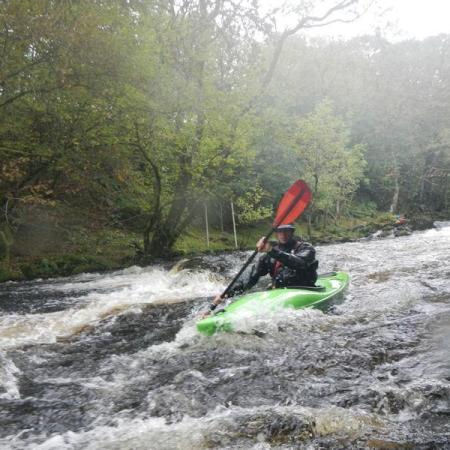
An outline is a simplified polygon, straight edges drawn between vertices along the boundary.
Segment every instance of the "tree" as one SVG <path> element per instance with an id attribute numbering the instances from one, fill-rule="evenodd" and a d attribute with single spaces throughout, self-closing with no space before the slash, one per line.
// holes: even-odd
<path id="1" fill-rule="evenodd" d="M 347 205 L 358 188 L 364 174 L 365 161 L 363 157 L 364 147 L 360 144 L 352 145 L 349 130 L 342 119 L 335 115 L 332 103 L 325 101 L 316 106 L 314 111 L 305 117 L 298 120 L 298 126 L 293 136 L 293 148 L 298 158 L 298 170 L 310 185 L 313 193 L 312 214 L 317 217 L 320 213 L 325 219 L 329 216 L 338 217 L 343 209 Z"/>
<path id="2" fill-rule="evenodd" d="M 292 39 L 286 48 L 270 90 L 270 94 L 276 109 L 286 115 L 304 115 L 311 111 L 314 105 L 327 97 L 332 100 L 337 114 L 347 119 L 354 142 L 366 142 L 367 177 L 369 181 L 360 191 L 361 195 L 376 202 L 380 208 L 395 211 L 417 208 L 421 209 L 432 204 L 430 197 L 423 194 L 431 184 L 426 180 L 436 172 L 431 168 L 442 163 L 444 171 L 449 169 L 446 165 L 445 150 L 437 144 L 440 135 L 448 126 L 450 89 L 448 60 L 449 42 L 448 36 L 442 35 L 419 41 L 389 43 L 379 34 L 375 36 L 365 36 L 346 41 L 335 41 Z M 442 198 L 443 194 L 435 184 L 432 196 Z M 444 192 L 445 181 L 441 178 Z"/>
<path id="3" fill-rule="evenodd" d="M 143 220 L 138 223 L 144 238 L 144 253 L 154 256 L 165 255 L 191 221 L 198 202 L 214 194 L 219 184 L 221 192 L 229 194 L 250 192 L 258 167 L 252 163 L 259 149 L 269 149 L 260 130 L 279 112 L 265 114 L 270 97 L 270 87 L 286 43 L 299 30 L 323 25 L 335 20 L 351 20 L 360 13 L 355 9 L 364 3 L 360 0 L 328 0 L 318 3 L 299 1 L 291 11 L 295 24 L 280 32 L 276 25 L 277 8 L 265 16 L 255 1 L 235 2 L 231 0 L 177 0 L 162 2 L 155 0 L 105 1 L 5 0 L 0 6 L 4 23 L 0 38 L 3 51 L 0 73 L 0 174 L 0 199 L 4 221 L 19 223 L 26 205 L 68 205 L 72 208 L 84 208 L 95 216 L 95 221 L 104 224 L 111 220 L 119 221 L 124 210 L 133 210 Z M 273 121 L 277 134 L 282 134 L 283 121 Z M 289 162 L 288 145 L 284 142 L 279 145 Z M 280 191 L 274 183 L 268 191 L 260 180 L 255 180 L 268 192 Z"/>
<path id="4" fill-rule="evenodd" d="M 0 203 L 3 212 L 0 219 L 0 226 L 13 232 L 21 222 L 26 211 L 34 207 L 54 207 L 57 201 L 69 202 L 72 206 L 93 207 L 100 211 L 119 183 L 118 174 L 123 172 L 128 160 L 117 143 L 113 123 L 118 117 L 116 106 L 121 94 L 118 81 L 122 76 L 120 67 L 128 68 L 124 60 L 127 56 L 126 48 L 131 38 L 123 31 L 130 18 L 123 15 L 119 2 L 55 2 L 50 0 L 30 1 L 4 1 L 0 6 L 4 23 L 0 36 L 3 55 L 0 70 Z"/>
<path id="5" fill-rule="evenodd" d="M 273 15 L 262 18 L 255 2 L 242 2 L 238 4 L 230 1 L 191 0 L 182 2 L 172 2 L 157 11 L 159 16 L 156 34 L 161 50 L 159 70 L 162 74 L 155 76 L 155 84 L 164 95 L 161 99 L 156 91 L 148 101 L 143 99 L 143 109 L 146 103 L 151 104 L 147 119 L 136 127 L 136 140 L 130 143 L 140 151 L 152 170 L 154 183 L 151 214 L 144 232 L 144 252 L 154 255 L 165 254 L 192 219 L 193 206 L 198 198 L 213 190 L 217 179 L 225 182 L 224 173 L 233 184 L 233 179 L 252 159 L 254 151 L 250 146 L 255 134 L 255 116 L 259 113 L 264 92 L 272 79 L 286 40 L 301 29 L 322 25 L 335 20 L 346 20 L 335 16 L 363 3 L 356 0 L 327 1 L 321 4 L 322 10 L 315 15 L 316 8 L 309 2 L 302 2 L 292 11 L 298 18 L 297 24 L 281 33 L 276 32 Z M 268 35 L 268 47 L 264 48 L 256 37 Z M 350 10 L 353 19 L 358 15 L 357 11 Z M 164 111 L 162 122 L 160 111 Z"/>

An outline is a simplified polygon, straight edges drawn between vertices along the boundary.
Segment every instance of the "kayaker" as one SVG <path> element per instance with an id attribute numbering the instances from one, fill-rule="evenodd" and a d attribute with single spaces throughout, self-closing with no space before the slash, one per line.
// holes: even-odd
<path id="1" fill-rule="evenodd" d="M 277 242 L 276 243 L 265 241 L 264 237 L 259 240 L 256 245 L 258 252 L 264 253 L 252 267 L 247 279 L 236 283 L 235 287 L 228 292 L 227 297 L 231 297 L 247 290 L 254 286 L 258 281 L 260 277 L 269 274 L 271 275 L 273 288 L 296 286 L 314 286 L 317 279 L 317 274 L 318 262 L 315 258 L 315 250 L 312 245 L 299 238 L 294 236 L 295 227 L 292 224 L 280 225 L 276 230 Z M 215 309 L 224 299 L 219 293 L 214 299 L 210 307 L 211 311 Z M 203 317 L 209 314 L 204 313 Z"/>

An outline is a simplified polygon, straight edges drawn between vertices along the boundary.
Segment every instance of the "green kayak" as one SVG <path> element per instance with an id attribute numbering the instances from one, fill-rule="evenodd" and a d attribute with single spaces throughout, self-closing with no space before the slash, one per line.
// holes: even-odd
<path id="1" fill-rule="evenodd" d="M 313 307 L 318 308 L 329 306 L 330 300 L 334 300 L 339 293 L 343 291 L 349 282 L 349 274 L 342 272 L 335 272 L 327 274 L 320 275 L 316 283 L 316 287 L 295 287 L 274 289 L 266 291 L 250 293 L 239 298 L 224 310 L 218 311 L 215 315 L 205 318 L 197 323 L 197 330 L 201 333 L 209 336 L 218 331 L 233 331 L 233 321 L 244 315 L 250 316 L 253 314 L 269 313 L 277 310 L 281 308 L 293 308 L 295 309 Z"/>

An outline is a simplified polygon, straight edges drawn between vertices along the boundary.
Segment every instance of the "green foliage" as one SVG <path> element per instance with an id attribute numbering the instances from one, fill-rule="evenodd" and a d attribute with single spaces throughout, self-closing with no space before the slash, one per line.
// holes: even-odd
<path id="1" fill-rule="evenodd" d="M 354 203 L 349 211 L 349 215 L 356 218 L 360 218 L 374 216 L 377 214 L 377 206 L 375 202 L 371 201 L 367 201 L 363 203 L 362 202 L 356 203 Z"/>
<path id="2" fill-rule="evenodd" d="M 267 196 L 260 186 L 256 185 L 236 200 L 236 205 L 239 211 L 237 216 L 240 223 L 250 223 L 269 218 L 273 215 L 273 208 L 270 206 L 265 206 L 263 201 L 267 202 Z"/>
<path id="3" fill-rule="evenodd" d="M 325 98 L 331 99 L 339 115 L 346 118 L 346 122 L 351 129 L 352 142 L 364 142 L 366 147 L 364 154 L 367 164 L 365 173 L 368 180 L 359 190 L 361 194 L 374 200 L 381 209 L 405 210 L 412 209 L 441 211 L 448 210 L 448 177 L 450 166 L 444 154 L 450 155 L 450 146 L 435 146 L 436 138 L 448 127 L 449 103 L 443 100 L 443 92 L 449 92 L 449 60 L 445 57 L 450 47 L 450 39 L 448 35 L 433 36 L 422 41 L 409 40 L 393 44 L 376 35 L 359 37 L 349 41 L 306 41 L 300 38 L 292 39 L 285 49 L 271 92 L 279 109 L 295 114 L 304 115 Z"/>
<path id="4" fill-rule="evenodd" d="M 216 230 L 210 230 L 210 240 L 208 248 L 204 229 L 189 228 L 177 241 L 174 246 L 174 250 L 176 254 L 188 255 L 199 252 L 207 253 L 212 252 L 222 251 L 234 248 L 234 238 L 232 234 L 219 232 Z"/>
<path id="5" fill-rule="evenodd" d="M 118 144 L 117 126 L 121 113 L 116 109 L 117 101 L 124 88 L 120 78 L 122 68 L 130 66 L 126 60 L 126 46 L 131 44 L 131 36 L 119 32 L 128 22 L 126 16 L 120 13 L 119 3 L 98 4 L 91 2 L 11 1 L 1 3 L 1 13 L 5 20 L 5 32 L 0 35 L 1 45 L 5 49 L 0 76 L 2 87 L 0 106 L 0 202 L 9 215 L 8 220 L 17 227 L 28 211 L 35 206 L 55 206 L 55 202 L 76 204 L 107 214 L 116 198 L 121 195 L 121 187 L 129 170 L 128 153 Z"/>
<path id="6" fill-rule="evenodd" d="M 248 223 L 268 217 L 285 189 L 298 177 L 304 177 L 314 190 L 314 202 L 309 211 L 312 224 L 329 227 L 333 222 L 373 214 L 374 208 L 353 205 L 373 201 L 381 209 L 425 211 L 430 214 L 448 214 L 450 193 L 450 84 L 450 36 L 442 35 L 420 41 L 390 43 L 377 36 L 330 42 L 292 37 L 285 41 L 275 32 L 272 17 L 263 17 L 256 2 L 245 0 L 240 2 L 187 0 L 179 9 L 166 2 L 110 0 L 106 1 L 7 0 L 0 2 L 2 61 L 0 65 L 0 230 L 10 226 L 13 234 L 33 223 L 32 216 L 42 209 L 52 212 L 55 229 L 65 228 L 72 251 L 105 254 L 109 245 L 127 256 L 131 240 L 150 256 L 167 255 L 200 214 L 198 204 L 235 200 L 240 222 Z M 300 1 L 291 14 L 313 14 L 314 2 Z M 12 241 L 0 236 L 0 255 L 6 260 Z M 42 263 L 41 273 L 57 270 Z M 74 211 L 70 221 L 65 211 Z"/>
<path id="7" fill-rule="evenodd" d="M 333 105 L 327 100 L 318 105 L 313 112 L 298 121 L 297 130 L 294 131 L 294 139 L 293 144 L 298 158 L 297 169 L 313 189 L 314 209 L 329 215 L 339 216 L 340 212 L 350 203 L 352 197 L 358 188 L 364 174 L 365 161 L 363 157 L 364 148 L 361 144 L 351 145 L 350 140 L 350 131 L 342 119 L 334 113 Z"/>

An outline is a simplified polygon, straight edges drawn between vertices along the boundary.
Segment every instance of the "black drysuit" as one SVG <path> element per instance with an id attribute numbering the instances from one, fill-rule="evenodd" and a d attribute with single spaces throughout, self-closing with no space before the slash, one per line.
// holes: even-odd
<path id="1" fill-rule="evenodd" d="M 275 244 L 270 252 L 264 255 L 253 265 L 247 278 L 237 284 L 229 291 L 228 296 L 233 296 L 251 288 L 257 283 L 260 277 L 265 275 L 270 274 L 272 278 L 272 287 L 307 286 L 314 286 L 317 279 L 317 274 L 318 262 L 315 258 L 315 250 L 313 246 L 306 242 L 294 238 L 285 244 Z"/>

